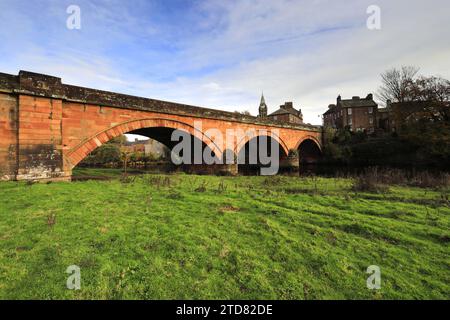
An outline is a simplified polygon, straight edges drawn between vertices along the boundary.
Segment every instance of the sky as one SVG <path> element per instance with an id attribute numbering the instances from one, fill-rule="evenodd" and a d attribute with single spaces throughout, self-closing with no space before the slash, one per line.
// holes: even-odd
<path id="1" fill-rule="evenodd" d="M 38 1 L 0 0 L 0 72 L 17 74 L 21 69 L 60 77 L 64 83 L 230 111 L 250 111 L 253 115 L 257 115 L 260 97 L 263 91 L 270 114 L 286 101 L 293 101 L 295 108 L 301 108 L 306 123 L 321 124 L 321 115 L 339 94 L 347 98 L 375 93 L 380 84 L 380 74 L 389 68 L 410 65 L 420 67 L 421 73 L 427 75 L 438 75 L 450 80 L 450 1 L 446 0 L 244 0 L 183 1 L 179 0 L 146 1 L 140 0 L 90 0 L 42 0 Z M 367 29 L 367 7 L 375 4 L 381 9 L 380 30 Z M 69 29 L 66 22 L 70 15 L 66 11 L 70 4 L 80 7 L 80 29 Z"/>

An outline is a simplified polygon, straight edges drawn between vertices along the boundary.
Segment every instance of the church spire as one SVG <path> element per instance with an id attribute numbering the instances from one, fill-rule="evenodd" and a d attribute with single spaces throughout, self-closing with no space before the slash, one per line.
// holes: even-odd
<path id="1" fill-rule="evenodd" d="M 262 92 L 261 99 L 259 109 L 259 117 L 263 119 L 267 117 L 267 107 L 263 93 Z"/>
<path id="2" fill-rule="evenodd" d="M 262 92 L 260 104 L 261 107 L 263 105 L 266 106 L 265 99 L 263 93 L 264 92 Z"/>

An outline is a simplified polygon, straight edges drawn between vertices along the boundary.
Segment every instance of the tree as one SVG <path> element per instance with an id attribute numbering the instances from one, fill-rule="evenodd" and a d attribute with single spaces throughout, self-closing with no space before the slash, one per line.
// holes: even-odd
<path id="1" fill-rule="evenodd" d="M 431 76 L 433 77 L 421 77 L 414 82 L 413 89 L 416 100 L 422 103 L 423 107 L 423 111 L 427 116 L 428 119 L 434 122 L 439 121 L 450 121 L 450 81 L 439 77 Z"/>
<path id="2" fill-rule="evenodd" d="M 108 144 L 112 144 L 123 145 L 127 142 L 127 139 L 125 135 L 122 135 L 118 136 L 114 138 L 112 138 L 109 142 L 108 140 Z"/>
<path id="3" fill-rule="evenodd" d="M 413 83 L 419 70 L 418 68 L 411 66 L 402 66 L 400 69 L 394 68 L 387 71 L 381 74 L 382 84 L 378 91 L 378 98 L 385 102 L 389 100 L 392 102 L 403 102 L 410 101 L 414 99 L 412 88 Z"/>
<path id="4" fill-rule="evenodd" d="M 450 121 L 450 81 L 439 77 L 427 77 L 421 76 L 410 84 L 409 89 L 411 100 L 393 105 L 390 111 L 396 123 L 408 126 L 419 121 L 424 122 L 431 122 L 435 123 L 441 121 Z"/>
<path id="5" fill-rule="evenodd" d="M 122 148 L 121 153 L 121 159 L 123 163 L 124 176 L 125 175 L 127 175 L 128 162 L 130 158 L 131 152 L 125 148 Z"/>
<path id="6" fill-rule="evenodd" d="M 235 111 L 235 113 L 240 114 L 246 116 L 251 116 L 251 113 L 247 110 L 243 110 L 245 111 Z"/>
<path id="7" fill-rule="evenodd" d="M 447 102 L 450 102 L 450 82 L 449 80 L 434 76 L 428 77 L 421 76 L 414 82 L 413 87 L 413 91 L 415 98 L 419 101 Z"/>
<path id="8" fill-rule="evenodd" d="M 120 150 L 118 146 L 114 144 L 107 143 L 97 148 L 89 155 L 82 161 L 82 165 L 103 165 L 111 163 L 118 163 L 120 160 Z"/>

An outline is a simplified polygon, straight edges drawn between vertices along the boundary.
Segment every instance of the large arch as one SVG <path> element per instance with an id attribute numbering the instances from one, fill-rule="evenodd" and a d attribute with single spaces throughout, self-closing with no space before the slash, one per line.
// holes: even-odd
<path id="1" fill-rule="evenodd" d="M 312 140 L 317 146 L 322 153 L 322 150 L 321 143 L 319 139 L 311 135 L 306 135 L 308 136 L 305 136 L 297 142 L 296 147 L 295 145 L 295 150 L 297 150 L 299 149 L 301 144 L 307 140 Z"/>
<path id="2" fill-rule="evenodd" d="M 72 169 L 94 150 L 114 138 L 124 134 L 137 131 L 148 128 L 168 128 L 178 130 L 182 130 L 188 133 L 192 136 L 197 137 L 217 155 L 222 155 L 222 151 L 220 149 L 210 138 L 194 127 L 186 123 L 172 119 L 160 118 L 146 118 L 134 120 L 126 121 L 99 132 L 92 136 L 84 140 L 67 152 L 65 156 L 65 164 L 68 169 Z"/>
<path id="3" fill-rule="evenodd" d="M 288 156 L 287 148 L 280 143 L 281 139 L 277 139 L 277 136 L 273 135 L 256 135 L 246 139 L 247 142 L 241 147 L 236 155 L 237 158 L 238 172 L 245 175 L 257 175 L 261 172 L 261 168 L 265 168 L 270 167 L 274 168 L 274 165 L 271 161 L 270 164 L 261 164 L 264 162 L 260 158 L 259 149 L 262 143 L 267 143 L 268 156 L 270 156 L 271 150 L 271 144 L 274 143 L 278 145 L 278 153 L 276 156 L 278 160 L 278 164 L 276 166 L 276 172 L 269 174 L 275 174 L 279 172 L 280 166 L 281 161 L 287 158 Z M 257 151 L 256 155 L 250 155 L 250 145 L 252 141 L 256 141 Z M 251 163 L 252 161 L 250 157 L 253 157 L 253 161 L 257 161 L 255 163 Z"/>
<path id="4" fill-rule="evenodd" d="M 296 148 L 298 152 L 299 159 L 300 163 L 315 163 L 318 161 L 322 154 L 321 144 L 319 142 L 315 137 L 311 136 L 307 136 L 300 140 Z"/>
<path id="5" fill-rule="evenodd" d="M 256 135 L 250 136 L 249 134 L 245 134 L 243 138 L 237 143 L 234 152 L 234 154 L 238 155 L 242 149 L 250 140 L 262 135 L 255 131 Z M 271 131 L 267 131 L 267 136 L 268 136 L 277 141 L 282 148 L 285 153 L 287 154 L 289 153 L 289 149 L 286 144 L 278 135 Z"/>

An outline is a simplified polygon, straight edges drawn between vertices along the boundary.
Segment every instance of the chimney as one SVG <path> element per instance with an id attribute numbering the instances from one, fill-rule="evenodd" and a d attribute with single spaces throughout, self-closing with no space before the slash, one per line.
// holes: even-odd
<path id="1" fill-rule="evenodd" d="M 386 101 L 386 106 L 389 110 L 390 109 L 392 101 L 389 99 Z"/>
<path id="2" fill-rule="evenodd" d="M 373 100 L 373 94 L 371 93 L 369 93 L 366 98 L 368 100 Z"/>
<path id="3" fill-rule="evenodd" d="M 354 96 L 353 95 L 352 100 L 360 100 L 360 97 L 358 96 Z"/>
<path id="4" fill-rule="evenodd" d="M 281 105 L 280 106 L 281 109 L 286 109 L 291 108 L 293 107 L 293 103 L 291 102 L 285 102 L 285 104 Z"/>
<path id="5" fill-rule="evenodd" d="M 341 100 L 341 95 L 338 95 L 337 100 L 337 106 Z"/>

